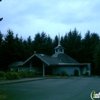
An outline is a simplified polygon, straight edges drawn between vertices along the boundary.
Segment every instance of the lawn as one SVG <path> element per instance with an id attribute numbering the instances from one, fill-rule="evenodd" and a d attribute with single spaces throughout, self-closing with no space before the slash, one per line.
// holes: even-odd
<path id="1" fill-rule="evenodd" d="M 0 100 L 4 100 L 6 97 L 7 99 L 7 95 L 2 93 L 0 93 Z"/>

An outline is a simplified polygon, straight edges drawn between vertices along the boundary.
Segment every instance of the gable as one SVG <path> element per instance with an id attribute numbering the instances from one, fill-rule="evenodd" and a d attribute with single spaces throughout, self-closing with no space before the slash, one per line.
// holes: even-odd
<path id="1" fill-rule="evenodd" d="M 61 61 L 57 58 L 53 58 L 50 56 L 49 56 L 42 54 L 35 54 L 33 55 L 24 62 L 23 65 L 30 61 L 33 57 L 37 57 L 38 58 L 43 62 L 49 66 L 52 65 L 57 65 L 58 63 L 62 63 L 62 61 Z"/>

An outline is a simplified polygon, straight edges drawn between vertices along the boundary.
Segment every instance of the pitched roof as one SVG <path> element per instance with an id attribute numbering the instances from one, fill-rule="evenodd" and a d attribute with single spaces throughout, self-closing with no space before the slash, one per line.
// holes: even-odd
<path id="1" fill-rule="evenodd" d="M 48 65 L 57 65 L 58 63 L 62 63 L 62 61 L 61 61 L 57 58 L 53 58 L 50 56 L 46 56 L 48 55 L 41 56 L 41 54 L 38 54 L 38 57 L 42 59 L 40 60 L 42 60 L 48 63 Z"/>
<path id="2" fill-rule="evenodd" d="M 72 63 L 79 63 L 77 61 L 65 54 L 57 53 L 56 53 L 53 55 L 51 56 L 53 57 L 42 54 L 34 54 L 24 62 L 23 61 L 23 65 L 29 61 L 35 56 L 38 57 L 38 58 L 49 66 L 52 65 L 58 65 L 62 63 L 67 63 L 65 64 Z"/>
<path id="3" fill-rule="evenodd" d="M 56 46 L 54 49 L 60 48 L 58 49 L 63 49 L 65 48 L 60 45 Z"/>
<path id="4" fill-rule="evenodd" d="M 63 63 L 78 63 L 78 62 L 69 56 L 63 53 L 56 53 L 52 55 L 52 58 L 56 58 L 60 59 Z"/>
<path id="5" fill-rule="evenodd" d="M 22 66 L 23 62 L 21 61 L 17 61 L 19 62 L 14 62 L 9 65 L 8 67 L 13 68 L 17 68 L 18 66 Z"/>
<path id="6" fill-rule="evenodd" d="M 49 56 L 42 54 L 35 54 L 33 55 L 24 62 L 23 65 L 26 63 L 35 56 L 42 60 L 44 62 L 48 65 L 57 65 L 58 63 L 62 63 L 62 61 L 61 61 L 57 58 L 53 58 Z"/>

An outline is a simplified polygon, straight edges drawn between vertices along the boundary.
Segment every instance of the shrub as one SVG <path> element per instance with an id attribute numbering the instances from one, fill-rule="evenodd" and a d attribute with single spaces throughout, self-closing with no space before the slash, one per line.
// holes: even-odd
<path id="1" fill-rule="evenodd" d="M 5 72 L 1 71 L 0 72 L 0 78 L 4 78 L 5 76 Z"/>
<path id="2" fill-rule="evenodd" d="M 19 79 L 20 78 L 18 73 L 16 72 L 7 72 L 6 75 L 6 79 L 11 80 L 15 79 Z"/>
<path id="3" fill-rule="evenodd" d="M 3 93 L 0 93 L 0 100 L 3 100 L 7 98 L 7 95 Z"/>
<path id="4" fill-rule="evenodd" d="M 35 71 L 30 70 L 32 71 L 27 71 L 27 77 L 31 78 L 35 76 Z"/>
<path id="5" fill-rule="evenodd" d="M 62 76 L 67 76 L 69 75 L 65 72 L 67 71 L 62 70 L 61 73 Z"/>
<path id="6" fill-rule="evenodd" d="M 85 72 L 84 76 L 89 76 L 89 73 L 87 72 Z"/>
<path id="7" fill-rule="evenodd" d="M 27 76 L 27 75 L 26 71 L 19 71 L 18 73 L 21 78 L 26 78 Z"/>
<path id="8" fill-rule="evenodd" d="M 79 71 L 78 70 L 74 70 L 74 76 L 79 76 Z"/>
<path id="9" fill-rule="evenodd" d="M 58 76 L 60 76 L 59 72 L 57 75 Z"/>

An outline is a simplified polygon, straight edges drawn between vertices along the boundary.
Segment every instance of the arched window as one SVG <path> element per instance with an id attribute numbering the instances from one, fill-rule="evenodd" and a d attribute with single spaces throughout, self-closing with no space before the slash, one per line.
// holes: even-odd
<path id="1" fill-rule="evenodd" d="M 56 52 L 58 52 L 58 49 L 56 49 Z"/>
<path id="2" fill-rule="evenodd" d="M 62 52 L 62 49 L 59 49 L 60 52 Z"/>

